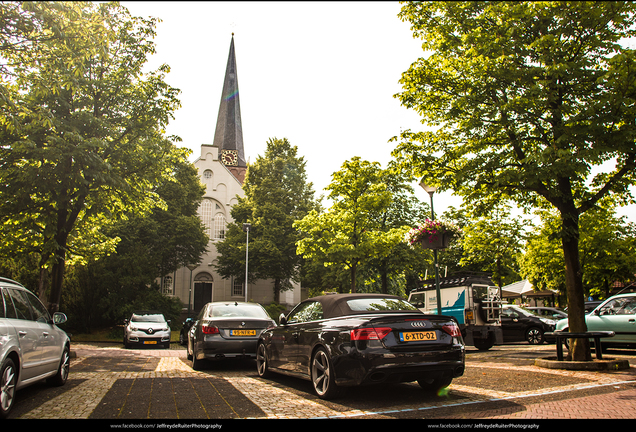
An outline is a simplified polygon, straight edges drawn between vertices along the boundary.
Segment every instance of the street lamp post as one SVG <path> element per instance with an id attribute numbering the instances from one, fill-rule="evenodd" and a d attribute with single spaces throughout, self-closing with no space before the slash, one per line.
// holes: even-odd
<path id="1" fill-rule="evenodd" d="M 437 249 L 433 249 L 434 257 L 435 277 L 436 287 L 437 307 L 438 315 L 442 315 L 441 298 L 440 285 L 439 274 L 438 251 Z M 437 188 L 432 186 L 429 186 L 424 183 L 423 178 L 419 185 L 428 193 L 430 197 L 431 209 L 431 220 L 435 221 L 435 215 L 433 207 L 433 195 Z"/>
<path id="2" fill-rule="evenodd" d="M 249 223 L 243 223 L 243 230 L 247 233 L 246 242 L 246 253 L 245 276 L 245 302 L 249 301 L 248 300 L 248 271 L 249 249 L 249 234 L 251 226 L 251 224 Z"/>
<path id="3" fill-rule="evenodd" d="M 186 266 L 190 271 L 190 280 L 189 289 L 188 310 L 188 317 L 190 317 L 191 309 L 192 286 L 192 273 L 198 266 L 198 264 L 189 264 Z"/>

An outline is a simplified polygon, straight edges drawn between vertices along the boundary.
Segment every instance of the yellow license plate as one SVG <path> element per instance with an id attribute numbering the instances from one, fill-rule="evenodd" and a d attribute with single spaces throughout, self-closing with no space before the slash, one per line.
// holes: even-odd
<path id="1" fill-rule="evenodd" d="M 147 344 L 157 344 L 157 341 L 145 341 L 142 343 Z"/>
<path id="2" fill-rule="evenodd" d="M 436 333 L 435 331 L 425 331 L 421 332 L 401 332 L 399 335 L 400 341 L 404 342 L 419 341 L 430 341 L 437 340 Z"/>
<path id="3" fill-rule="evenodd" d="M 230 335 L 233 336 L 256 336 L 256 330 L 231 330 Z"/>

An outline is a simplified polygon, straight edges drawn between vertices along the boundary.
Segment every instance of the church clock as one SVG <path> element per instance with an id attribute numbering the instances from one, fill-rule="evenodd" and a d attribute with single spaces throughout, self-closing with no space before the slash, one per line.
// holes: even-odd
<path id="1" fill-rule="evenodd" d="M 221 156 L 221 160 L 224 165 L 229 166 L 237 166 L 238 164 L 238 151 L 236 150 L 223 150 Z"/>

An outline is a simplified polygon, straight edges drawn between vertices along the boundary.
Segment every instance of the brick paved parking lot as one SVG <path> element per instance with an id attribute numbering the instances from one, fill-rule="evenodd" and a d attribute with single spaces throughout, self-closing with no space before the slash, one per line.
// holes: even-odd
<path id="1" fill-rule="evenodd" d="M 534 358 L 554 355 L 555 346 L 504 345 L 484 352 L 469 349 L 467 353 L 467 368 L 464 376 L 455 380 L 444 395 L 425 395 L 415 383 L 382 386 L 351 388 L 343 398 L 328 402 L 318 399 L 312 392 L 310 382 L 284 376 L 264 380 L 258 377 L 253 360 L 213 363 L 204 371 L 193 371 L 183 349 L 157 350 L 124 350 L 118 346 L 102 347 L 74 344 L 73 349 L 77 356 L 72 360 L 70 378 L 65 386 L 53 388 L 41 383 L 19 391 L 16 405 L 11 415 L 12 419 L 91 419 L 123 422 L 131 420 L 199 420 L 248 418 L 253 419 L 289 418 L 298 419 L 323 418 L 358 419 L 498 420 L 579 419 L 636 419 L 636 372 L 633 367 L 627 370 L 611 372 L 569 371 L 539 368 L 533 365 Z M 635 363 L 636 352 L 609 352 L 606 357 L 617 355 Z"/>

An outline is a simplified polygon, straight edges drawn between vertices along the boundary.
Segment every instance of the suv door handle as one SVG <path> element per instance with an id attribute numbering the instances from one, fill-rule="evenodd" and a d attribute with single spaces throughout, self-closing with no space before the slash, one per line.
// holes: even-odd
<path id="1" fill-rule="evenodd" d="M 23 331 L 18 331 L 19 336 L 24 337 L 27 335 L 27 332 Z"/>

